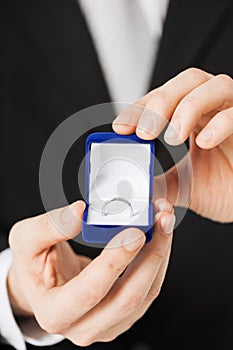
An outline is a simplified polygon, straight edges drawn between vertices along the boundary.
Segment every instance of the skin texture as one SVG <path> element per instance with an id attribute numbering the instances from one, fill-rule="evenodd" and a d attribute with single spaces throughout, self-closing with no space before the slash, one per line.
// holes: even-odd
<path id="1" fill-rule="evenodd" d="M 110 341 L 132 326 L 146 311 L 159 294 L 166 273 L 172 242 L 172 233 L 175 221 L 172 204 L 159 198 L 154 204 L 155 216 L 154 234 L 151 243 L 145 245 L 145 234 L 137 229 L 126 229 L 113 238 L 98 257 L 92 261 L 88 258 L 75 254 L 66 241 L 77 235 L 81 228 L 81 222 L 85 204 L 81 201 L 76 202 L 68 207 L 55 210 L 49 213 L 21 221 L 14 225 L 10 233 L 9 241 L 13 254 L 13 261 L 8 278 L 8 288 L 12 306 L 16 315 L 21 315 L 35 317 L 40 326 L 47 332 L 63 335 L 77 345 L 85 346 L 98 341 Z M 55 220 L 56 225 L 52 224 L 51 217 Z"/>
<path id="2" fill-rule="evenodd" d="M 222 74 L 215 76 L 195 68 L 189 68 L 164 84 L 160 87 L 151 91 L 119 115 L 113 123 L 113 128 L 117 133 L 127 135 L 135 132 L 140 138 L 148 140 L 155 139 L 168 123 L 168 128 L 165 133 L 165 141 L 170 145 L 179 145 L 189 138 L 189 153 L 193 169 L 192 192 L 189 208 L 195 212 L 209 219 L 225 223 L 233 221 L 233 97 L 233 80 L 229 76 Z M 176 165 L 165 173 L 167 189 L 167 199 L 176 205 L 185 206 L 182 196 L 176 202 L 178 191 L 177 167 L 184 178 L 187 167 L 187 156 Z M 155 191 L 158 196 L 162 177 L 155 177 Z"/>
<path id="3" fill-rule="evenodd" d="M 146 311 L 159 294 L 165 276 L 170 254 L 175 217 L 170 202 L 183 205 L 182 196 L 176 201 L 178 191 L 177 166 L 186 175 L 187 159 L 185 156 L 177 165 L 166 173 L 167 197 L 169 201 L 162 199 L 155 199 L 155 222 L 153 238 L 149 245 L 144 245 L 145 235 L 137 229 L 128 229 L 121 232 L 114 238 L 97 258 L 92 261 L 88 258 L 75 254 L 66 241 L 77 235 L 81 228 L 81 220 L 85 204 L 80 201 L 74 203 L 68 208 L 61 208 L 52 212 L 58 225 L 54 226 L 46 214 L 19 222 L 11 229 L 9 241 L 13 254 L 13 261 L 8 278 L 8 288 L 11 301 L 15 314 L 35 317 L 42 328 L 48 332 L 61 334 L 76 344 L 84 347 L 98 341 L 110 341 L 131 327 Z M 214 76 L 198 69 L 192 68 L 183 72 L 160 87 L 152 91 L 120 114 L 113 124 L 113 129 L 120 134 L 130 134 L 136 132 L 141 139 L 155 139 L 168 123 L 165 139 L 168 144 L 175 145 L 182 144 L 188 137 L 190 145 L 189 152 L 193 168 L 193 188 L 190 205 L 190 209 L 205 217 L 222 222 L 233 222 L 233 151 L 233 83 L 231 78 L 225 75 Z M 155 181 L 156 196 L 158 196 L 161 178 L 156 176 Z M 57 227 L 62 227 L 63 235 Z"/>

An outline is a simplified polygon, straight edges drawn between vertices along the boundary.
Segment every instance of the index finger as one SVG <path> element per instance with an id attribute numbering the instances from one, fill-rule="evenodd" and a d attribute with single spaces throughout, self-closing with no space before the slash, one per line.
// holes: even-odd
<path id="1" fill-rule="evenodd" d="M 209 80 L 212 76 L 212 75 L 196 68 L 189 68 L 168 81 L 160 87 L 153 90 L 143 97 L 133 105 L 128 108 L 119 115 L 113 122 L 113 128 L 116 133 L 127 135 L 135 132 L 140 138 L 148 140 L 156 138 L 163 129 L 175 110 L 180 101 L 191 91 L 198 86 Z"/>
<path id="2" fill-rule="evenodd" d="M 153 237 L 150 243 L 144 246 L 128 267 L 121 278 L 114 285 L 107 297 L 80 320 L 72 325 L 72 326 L 64 335 L 70 335 L 75 334 L 77 339 L 85 336 L 85 332 L 89 334 L 91 329 L 93 339 L 98 338 L 100 334 L 108 332 L 111 327 L 122 324 L 133 314 L 143 309 L 145 305 L 148 306 L 149 299 L 155 298 L 157 293 L 160 289 L 163 281 L 169 256 L 172 239 L 172 231 L 174 224 L 173 206 L 166 200 L 162 199 L 155 202 L 155 211 L 157 208 L 156 221 Z M 156 278 L 156 285 L 153 284 Z"/>
<path id="3" fill-rule="evenodd" d="M 53 288 L 40 299 L 40 305 L 37 305 L 36 313 L 40 320 L 40 313 L 42 312 L 41 317 L 46 319 L 53 331 L 58 333 L 70 326 L 70 324 L 78 320 L 102 300 L 111 288 L 115 281 L 137 254 L 145 242 L 145 234 L 141 231 L 135 228 L 131 228 L 123 231 L 113 238 L 99 256 L 95 259 L 78 275 L 62 286 Z M 59 321 L 58 329 L 54 329 L 54 324 L 58 324 L 58 319 Z M 62 321 L 60 316 L 62 313 Z M 50 312 L 52 308 L 53 313 Z"/>

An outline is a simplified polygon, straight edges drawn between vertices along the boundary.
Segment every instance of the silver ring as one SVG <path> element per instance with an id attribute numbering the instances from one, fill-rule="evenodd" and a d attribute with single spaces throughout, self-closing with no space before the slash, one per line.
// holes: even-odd
<path id="1" fill-rule="evenodd" d="M 110 213 L 106 211 L 106 207 L 111 203 L 115 201 L 119 201 L 124 203 L 128 206 L 125 206 L 130 209 L 130 215 L 132 218 L 133 214 L 133 208 L 131 203 L 126 199 L 122 197 L 115 197 L 111 199 L 106 201 L 103 206 L 102 209 L 102 215 L 107 216 L 109 214 L 115 214 L 120 212 L 125 209 L 123 208 L 120 210 L 115 211 L 111 212 Z"/>

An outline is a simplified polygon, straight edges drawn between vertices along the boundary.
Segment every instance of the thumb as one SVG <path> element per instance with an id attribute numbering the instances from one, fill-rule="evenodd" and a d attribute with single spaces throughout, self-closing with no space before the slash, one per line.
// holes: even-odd
<path id="1" fill-rule="evenodd" d="M 192 188 L 192 181 L 193 177 L 192 168 L 189 155 L 184 156 L 178 163 L 166 171 L 164 174 L 154 177 L 154 199 L 162 198 L 166 198 L 170 202 L 171 202 L 173 206 L 178 206 L 188 208 L 191 200 Z"/>
<path id="2" fill-rule="evenodd" d="M 68 240 L 76 236 L 81 230 L 82 217 L 85 207 L 85 203 L 82 201 L 77 201 L 66 207 L 57 209 L 56 209 L 44 214 L 18 222 L 13 227 L 10 233 L 9 241 L 10 245 L 13 249 L 21 250 L 21 253 L 25 253 L 30 255 L 39 254 L 44 250 L 60 242 Z"/>

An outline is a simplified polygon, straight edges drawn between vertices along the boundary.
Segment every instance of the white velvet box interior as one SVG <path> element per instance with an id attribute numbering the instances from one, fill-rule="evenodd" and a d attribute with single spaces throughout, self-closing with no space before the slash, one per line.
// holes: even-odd
<path id="1" fill-rule="evenodd" d="M 87 224 L 106 225 L 149 225 L 149 220 L 148 215 L 150 175 L 149 171 L 150 165 L 150 144 L 136 143 L 112 143 L 107 142 L 103 143 L 92 143 L 90 152 L 89 207 L 87 220 Z M 117 197 L 124 198 L 131 203 L 133 211 L 133 216 L 128 204 L 118 200 L 108 203 L 105 207 L 105 215 L 103 212 L 105 202 Z"/>

